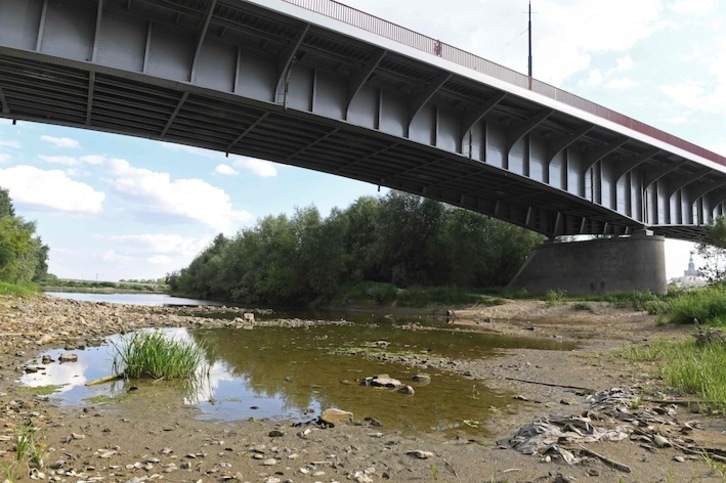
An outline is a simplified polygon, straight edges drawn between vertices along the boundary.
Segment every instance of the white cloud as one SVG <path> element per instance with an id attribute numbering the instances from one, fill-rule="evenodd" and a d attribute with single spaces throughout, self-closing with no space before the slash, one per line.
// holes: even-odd
<path id="1" fill-rule="evenodd" d="M 206 225 L 223 232 L 234 232 L 243 224 L 251 222 L 254 218 L 249 212 L 242 210 L 235 210 L 229 196 L 222 189 L 215 187 L 200 179 L 180 179 L 172 180 L 170 174 L 165 172 L 155 172 L 147 169 L 133 167 L 127 160 L 113 159 L 107 163 L 111 177 L 110 184 L 118 194 L 136 205 L 135 212 L 142 217 L 153 218 L 157 221 L 166 222 L 191 222 Z"/>
<path id="2" fill-rule="evenodd" d="M 164 265 L 162 266 L 168 265 L 173 261 L 170 257 L 162 255 L 154 255 L 156 256 L 149 257 L 147 258 L 147 262 L 154 265 Z"/>
<path id="3" fill-rule="evenodd" d="M 606 87 L 610 89 L 617 90 L 623 90 L 631 88 L 637 84 L 631 79 L 623 78 L 615 78 L 607 82 Z"/>
<path id="4" fill-rule="evenodd" d="M 620 72 L 625 71 L 631 69 L 634 63 L 632 58 L 629 54 L 625 56 L 617 59 L 616 61 L 616 65 L 612 71 Z"/>
<path id="5" fill-rule="evenodd" d="M 18 141 L 8 140 L 0 140 L 0 147 L 6 147 L 20 149 L 21 145 Z"/>
<path id="6" fill-rule="evenodd" d="M 147 254 L 150 253 L 157 255 L 180 255 L 185 256 L 196 255 L 208 245 L 210 241 L 210 237 L 195 238 L 193 237 L 186 237 L 176 234 L 134 234 L 130 235 L 100 236 L 95 237 L 114 242 L 118 242 L 130 252 Z"/>
<path id="7" fill-rule="evenodd" d="M 715 143 L 713 145 L 707 146 L 706 147 L 712 151 L 717 153 L 723 156 L 726 156 L 726 141 L 723 141 Z"/>
<path id="8" fill-rule="evenodd" d="M 67 166 L 76 166 L 80 164 L 80 162 L 77 158 L 69 156 L 55 155 L 38 155 L 38 158 L 46 162 L 55 164 L 59 164 Z"/>
<path id="9" fill-rule="evenodd" d="M 99 165 L 105 162 L 109 158 L 99 155 L 87 155 L 79 157 L 60 155 L 38 155 L 38 158 L 46 162 L 65 165 L 68 166 L 78 166 L 84 163 L 94 165 Z"/>
<path id="10" fill-rule="evenodd" d="M 588 86 L 597 86 L 601 85 L 604 79 L 602 72 L 598 68 L 594 68 L 589 71 L 587 79 L 584 80 L 584 84 Z"/>
<path id="11" fill-rule="evenodd" d="M 3 186 L 8 189 L 14 202 L 18 207 L 31 210 L 54 211 L 74 214 L 93 215 L 101 213 L 105 194 L 94 189 L 90 185 L 72 180 L 63 172 L 59 170 L 42 170 L 35 167 L 22 165 L 6 169 L 0 169 L 0 177 L 3 181 Z"/>
<path id="12" fill-rule="evenodd" d="M 182 152 L 209 158 L 218 158 L 224 155 L 219 152 L 202 148 L 191 146 L 166 142 L 160 142 L 163 147 L 173 151 Z"/>
<path id="13" fill-rule="evenodd" d="M 277 176 L 277 169 L 275 164 L 271 162 L 252 158 L 242 157 L 237 157 L 233 163 L 234 167 L 252 172 L 254 174 L 261 177 L 273 177 Z"/>
<path id="14" fill-rule="evenodd" d="M 72 149 L 80 147 L 80 143 L 73 139 L 66 137 L 55 137 L 46 135 L 42 135 L 41 139 L 54 145 L 59 148 L 67 148 Z"/>
<path id="15" fill-rule="evenodd" d="M 0 153 L 0 163 L 6 162 L 10 160 L 13 157 L 9 154 L 3 153 Z"/>
<path id="16" fill-rule="evenodd" d="M 676 13 L 680 15 L 704 15 L 714 10 L 717 5 L 717 0 L 680 0 L 670 5 L 669 8 Z"/>
<path id="17" fill-rule="evenodd" d="M 238 174 L 237 171 L 228 165 L 224 164 L 220 164 L 215 167 L 214 173 L 216 174 L 225 175 L 234 175 Z"/>

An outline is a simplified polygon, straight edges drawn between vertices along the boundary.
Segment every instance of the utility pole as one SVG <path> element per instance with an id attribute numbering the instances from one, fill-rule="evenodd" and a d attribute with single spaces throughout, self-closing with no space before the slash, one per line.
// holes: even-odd
<path id="1" fill-rule="evenodd" d="M 531 79 L 533 73 L 532 52 L 532 15 L 531 0 L 529 2 L 528 22 L 529 44 L 528 67 L 528 75 Z"/>

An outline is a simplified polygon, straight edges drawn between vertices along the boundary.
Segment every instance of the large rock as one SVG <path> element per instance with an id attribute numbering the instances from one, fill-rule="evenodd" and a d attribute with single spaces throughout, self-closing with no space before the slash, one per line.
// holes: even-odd
<path id="1" fill-rule="evenodd" d="M 336 408 L 329 408 L 322 412 L 319 418 L 322 422 L 329 424 L 335 425 L 339 424 L 350 423 L 353 417 L 353 413 L 348 411 L 341 410 Z"/>
<path id="2" fill-rule="evenodd" d="M 391 378 L 388 374 L 378 374 L 380 375 L 370 376 L 365 378 L 361 380 L 361 385 L 376 387 L 399 388 L 402 384 L 399 380 Z"/>

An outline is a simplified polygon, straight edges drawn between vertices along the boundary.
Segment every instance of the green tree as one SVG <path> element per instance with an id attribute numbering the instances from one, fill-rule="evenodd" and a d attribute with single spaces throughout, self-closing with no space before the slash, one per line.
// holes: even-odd
<path id="1" fill-rule="evenodd" d="M 16 215 L 8 190 L 0 187 L 0 281 L 21 284 L 41 279 L 47 275 L 47 269 L 48 247 L 42 243 L 40 237 L 35 237 L 36 226 L 34 222 L 28 222 Z"/>
<path id="2" fill-rule="evenodd" d="M 697 246 L 698 253 L 704 261 L 704 266 L 700 268 L 701 273 L 708 279 L 710 284 L 717 284 L 726 282 L 726 217 L 718 215 L 708 227 L 706 236 Z"/>

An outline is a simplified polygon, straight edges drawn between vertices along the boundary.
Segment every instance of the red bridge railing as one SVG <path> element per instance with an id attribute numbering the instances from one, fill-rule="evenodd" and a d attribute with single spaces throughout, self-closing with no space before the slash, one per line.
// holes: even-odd
<path id="1" fill-rule="evenodd" d="M 726 166 L 726 157 L 720 155 L 687 141 L 578 96 L 537 80 L 515 71 L 445 43 L 383 19 L 332 0 L 282 0 L 287 2 L 324 15 L 427 53 L 439 56 L 454 63 L 485 74 L 489 76 L 532 91 L 562 103 L 579 109 L 669 144 L 706 159 Z"/>

